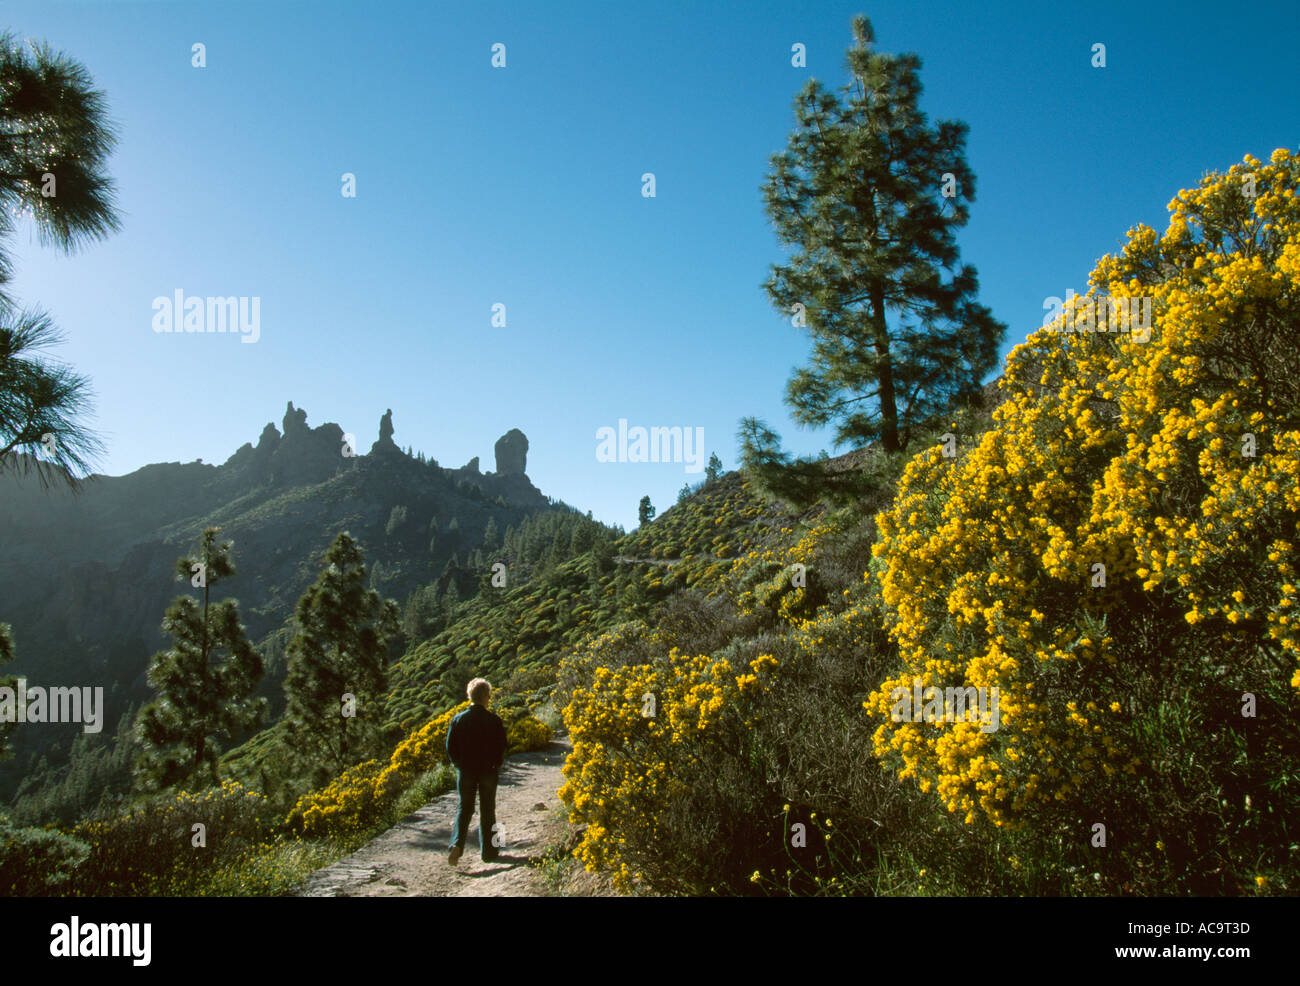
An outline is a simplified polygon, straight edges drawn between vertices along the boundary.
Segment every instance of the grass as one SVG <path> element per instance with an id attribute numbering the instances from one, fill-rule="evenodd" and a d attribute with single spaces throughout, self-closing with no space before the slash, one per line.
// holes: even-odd
<path id="1" fill-rule="evenodd" d="M 428 802 L 455 788 L 455 771 L 452 767 L 441 766 L 420 775 L 383 816 L 370 826 L 347 835 L 317 840 L 279 836 L 261 852 L 227 864 L 214 871 L 209 879 L 192 892 L 198 896 L 289 896 L 294 894 L 315 871 L 331 864 L 355 851 Z"/>

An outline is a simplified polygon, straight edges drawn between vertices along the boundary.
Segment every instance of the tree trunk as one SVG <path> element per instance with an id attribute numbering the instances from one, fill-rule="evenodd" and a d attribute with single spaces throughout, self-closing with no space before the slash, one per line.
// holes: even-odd
<path id="1" fill-rule="evenodd" d="M 206 696 L 208 691 L 208 659 L 209 645 L 208 620 L 210 593 L 210 588 L 207 583 L 206 572 L 206 565 L 209 559 L 205 552 L 204 561 L 204 600 L 203 605 L 201 658 L 199 672 L 201 686 L 199 691 L 200 695 Z M 194 776 L 198 775 L 202 768 L 202 758 L 206 748 L 206 735 L 200 734 L 195 745 Z"/>
<path id="2" fill-rule="evenodd" d="M 347 739 L 346 735 L 347 721 L 347 717 L 340 715 L 339 762 L 340 766 L 346 766 L 347 762 Z"/>
<path id="3" fill-rule="evenodd" d="M 899 451 L 898 419 L 891 354 L 884 308 L 884 291 L 882 286 L 876 285 L 871 288 L 872 313 L 871 318 L 874 337 L 874 345 L 879 367 L 879 398 L 882 421 L 881 437 L 885 450 L 890 452 Z"/>

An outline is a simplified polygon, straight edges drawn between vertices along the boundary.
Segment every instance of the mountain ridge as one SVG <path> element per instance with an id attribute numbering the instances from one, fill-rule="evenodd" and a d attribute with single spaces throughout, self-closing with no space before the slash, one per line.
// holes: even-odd
<path id="1" fill-rule="evenodd" d="M 481 546 L 490 521 L 501 532 L 539 511 L 563 509 L 531 484 L 524 469 L 527 440 L 517 428 L 497 442 L 509 463 L 496 473 L 448 469 L 401 450 L 395 443 L 391 409 L 380 418 L 379 436 L 367 454 L 352 454 L 337 423 L 307 426 L 307 412 L 288 403 L 280 431 L 268 422 L 256 443 L 246 442 L 222 463 L 151 463 L 123 476 L 88 476 L 77 493 L 63 487 L 44 490 L 22 461 L 0 473 L 0 544 L 0 620 L 13 626 L 17 657 L 5 673 L 25 676 L 35 684 L 104 684 L 109 724 L 149 697 L 145 675 L 151 655 L 169 644 L 160 627 L 164 610 L 178 594 L 198 592 L 174 577 L 175 560 L 191 549 L 205 526 L 221 526 L 223 538 L 233 540 L 236 575 L 223 582 L 218 596 L 237 598 L 249 638 L 268 652 L 268 675 L 262 690 L 276 702 L 281 700 L 283 633 L 298 598 L 319 572 L 321 555 L 339 532 L 346 530 L 362 543 L 375 589 L 400 601 L 415 589 L 441 579 L 469 591 L 474 577 L 464 562 Z M 17 738 L 18 757 L 0 769 L 0 799 L 5 797 L 22 764 L 72 738 L 53 726 L 45 730 L 26 730 Z"/>

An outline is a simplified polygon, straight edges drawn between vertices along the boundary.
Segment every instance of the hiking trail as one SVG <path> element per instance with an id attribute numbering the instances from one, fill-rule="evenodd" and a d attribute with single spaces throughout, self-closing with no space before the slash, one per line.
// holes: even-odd
<path id="1" fill-rule="evenodd" d="M 455 790 L 437 797 L 353 853 L 313 873 L 297 891 L 299 897 L 499 896 L 550 896 L 535 866 L 567 816 L 556 794 L 563 781 L 562 766 L 571 749 L 569 737 L 558 732 L 545 751 L 510 755 L 500 769 L 495 818 L 504 826 L 505 841 L 499 860 L 484 864 L 479 855 L 479 812 L 477 806 L 459 866 L 450 866 L 447 857 L 458 801 Z"/>

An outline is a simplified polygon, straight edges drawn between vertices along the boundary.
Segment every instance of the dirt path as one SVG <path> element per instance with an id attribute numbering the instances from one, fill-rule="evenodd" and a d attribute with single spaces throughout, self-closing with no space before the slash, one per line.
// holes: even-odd
<path id="1" fill-rule="evenodd" d="M 564 779 L 560 770 L 571 748 L 568 736 L 557 736 L 546 751 L 510 756 L 500 770 L 496 807 L 497 821 L 505 827 L 505 844 L 499 859 L 489 864 L 479 859 L 479 815 L 476 809 L 463 857 L 455 868 L 446 861 L 458 799 L 455 791 L 439 796 L 352 854 L 312 874 L 297 894 L 311 897 L 334 896 L 543 896 L 547 893 L 534 866 L 544 851 L 548 829 L 553 831 L 559 800 L 556 794 Z"/>

